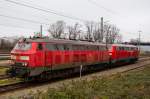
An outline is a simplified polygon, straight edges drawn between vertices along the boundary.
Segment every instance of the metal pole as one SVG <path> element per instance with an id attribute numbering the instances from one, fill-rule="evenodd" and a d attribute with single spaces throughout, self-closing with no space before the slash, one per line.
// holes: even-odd
<path id="1" fill-rule="evenodd" d="M 103 17 L 101 17 L 101 33 L 103 36 Z M 99 33 L 99 37 L 100 39 L 100 35 Z"/>
<path id="2" fill-rule="evenodd" d="M 80 65 L 80 79 L 82 76 L 82 65 Z"/>
<path id="3" fill-rule="evenodd" d="M 41 24 L 40 27 L 40 32 L 42 38 L 42 28 L 43 28 Z"/>
<path id="4" fill-rule="evenodd" d="M 139 50 L 140 52 L 140 48 L 141 36 L 141 31 L 139 31 Z"/>

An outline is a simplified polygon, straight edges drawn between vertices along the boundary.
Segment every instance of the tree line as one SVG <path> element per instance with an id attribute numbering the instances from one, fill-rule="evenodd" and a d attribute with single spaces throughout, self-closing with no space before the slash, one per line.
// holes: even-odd
<path id="1" fill-rule="evenodd" d="M 18 38 L 11 40 L 6 39 L 2 38 L 0 38 L 0 50 L 11 50 L 15 45 L 19 38 Z"/>
<path id="2" fill-rule="evenodd" d="M 82 40 L 94 42 L 108 43 L 111 44 L 116 43 L 114 42 L 118 43 L 122 42 L 122 35 L 118 32 L 120 31 L 115 25 L 111 24 L 103 24 L 100 22 L 92 22 L 94 21 L 85 22 L 84 25 L 78 24 L 80 23 L 76 23 L 73 25 L 66 25 L 66 23 L 65 22 L 61 20 L 51 24 L 48 30 L 49 34 L 54 38 L 58 39 L 62 39 L 77 40 Z"/>

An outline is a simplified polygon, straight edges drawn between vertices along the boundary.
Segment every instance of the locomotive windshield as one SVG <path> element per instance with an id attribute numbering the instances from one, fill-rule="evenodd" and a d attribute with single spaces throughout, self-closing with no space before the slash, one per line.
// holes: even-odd
<path id="1" fill-rule="evenodd" d="M 13 48 L 16 50 L 27 50 L 31 49 L 31 43 L 24 42 L 20 43 L 21 42 L 17 43 L 15 47 Z"/>

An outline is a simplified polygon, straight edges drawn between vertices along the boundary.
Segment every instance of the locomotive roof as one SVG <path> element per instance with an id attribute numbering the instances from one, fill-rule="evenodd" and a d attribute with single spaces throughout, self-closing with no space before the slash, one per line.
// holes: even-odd
<path id="1" fill-rule="evenodd" d="M 112 44 L 112 46 L 116 46 L 125 47 L 136 47 L 138 46 L 132 45 L 120 44 Z"/>
<path id="2" fill-rule="evenodd" d="M 57 39 L 43 38 L 32 38 L 30 39 L 26 39 L 27 42 L 45 42 L 54 43 L 59 44 L 57 43 L 62 44 L 69 44 L 82 45 L 97 45 L 106 46 L 106 44 L 102 43 L 94 42 L 80 41 L 71 40 Z M 133 45 L 117 44 L 108 44 L 108 46 L 115 46 L 128 47 L 138 47 Z"/>
<path id="3" fill-rule="evenodd" d="M 65 44 L 69 44 L 82 45 L 96 45 L 107 46 L 105 44 L 94 42 L 80 41 L 75 40 L 77 41 L 74 40 L 70 40 L 56 39 L 51 39 L 47 38 L 45 39 L 40 38 L 36 39 L 26 39 L 27 42 L 45 42 L 54 43 L 58 44 L 56 43 Z"/>

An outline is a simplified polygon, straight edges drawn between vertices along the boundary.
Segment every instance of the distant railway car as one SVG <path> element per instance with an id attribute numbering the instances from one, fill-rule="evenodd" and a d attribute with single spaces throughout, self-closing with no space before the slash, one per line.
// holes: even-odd
<path id="1" fill-rule="evenodd" d="M 138 47 L 134 46 L 135 45 L 130 45 L 116 44 L 112 44 L 110 48 L 109 53 L 111 57 L 110 61 L 112 61 L 110 62 L 114 64 L 117 63 L 124 63 L 133 62 L 137 61 L 139 56 L 139 52 Z"/>
<path id="2" fill-rule="evenodd" d="M 72 71 L 77 70 L 78 67 L 79 69 L 81 64 L 85 68 L 90 68 L 89 64 L 90 65 L 97 64 L 104 64 L 104 65 L 109 63 L 109 53 L 104 44 L 95 43 L 89 42 L 78 41 L 64 40 L 53 40 L 46 38 L 44 39 L 40 38 L 36 39 L 32 38 L 34 39 L 24 39 L 18 42 L 12 51 L 11 50 L 12 67 L 9 72 L 10 74 L 14 76 L 27 77 L 43 76 L 45 77 L 47 73 L 54 75 L 55 74 L 53 73 L 58 74 L 63 71 L 66 72 L 66 70 L 70 70 Z M 114 59 L 117 59 L 116 56 L 113 56 Z"/>

